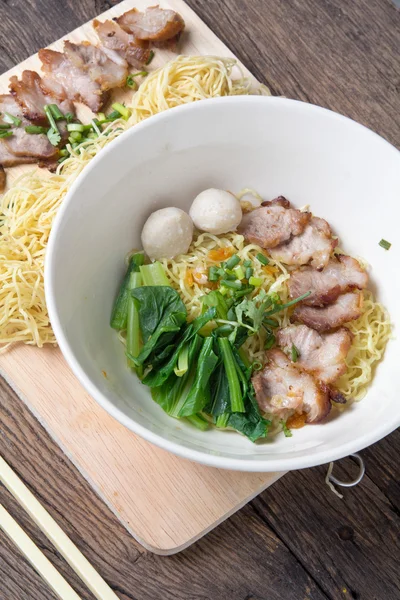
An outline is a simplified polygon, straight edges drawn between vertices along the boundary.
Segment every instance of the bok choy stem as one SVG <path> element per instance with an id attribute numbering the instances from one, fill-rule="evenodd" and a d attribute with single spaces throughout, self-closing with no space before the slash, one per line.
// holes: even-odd
<path id="1" fill-rule="evenodd" d="M 141 339 L 139 321 L 139 313 L 132 296 L 129 296 L 128 300 L 127 323 L 126 346 L 128 353 L 135 357 L 139 355 L 141 347 Z M 128 289 L 131 290 L 141 286 L 142 284 L 142 278 L 141 274 L 137 272 L 131 273 L 128 285 Z M 143 371 L 143 367 L 138 367 L 137 370 L 138 375 L 141 376 Z M 128 360 L 128 365 L 134 368 L 132 361 Z"/>
<path id="2" fill-rule="evenodd" d="M 230 342 L 228 338 L 220 337 L 218 339 L 218 343 L 225 369 L 229 385 L 231 401 L 231 412 L 245 412 L 245 409 L 237 371 L 236 363 Z"/>

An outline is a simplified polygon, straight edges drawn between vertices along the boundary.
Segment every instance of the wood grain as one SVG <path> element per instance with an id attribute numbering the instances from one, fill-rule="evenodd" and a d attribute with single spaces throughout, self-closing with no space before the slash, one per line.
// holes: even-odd
<path id="1" fill-rule="evenodd" d="M 104 506 L 18 398 L 5 386 L 1 389 L 0 450 L 12 465 L 122 598 L 203 600 L 216 598 L 246 600 L 322 598 L 352 600 L 398 600 L 400 593 L 398 575 L 392 571 L 398 562 L 398 542 L 391 533 L 398 531 L 400 498 L 398 457 L 400 450 L 400 435 L 398 431 L 362 453 L 367 462 L 367 476 L 358 488 L 346 491 L 344 501 L 337 500 L 324 484 L 324 467 L 288 474 L 249 505 L 187 551 L 173 557 L 157 557 L 141 551 L 108 509 Z M 373 128 L 395 144 L 400 145 L 399 55 L 400 14 L 388 0 L 353 1 L 339 0 L 246 0 L 187 0 L 190 4 L 256 76 L 270 84 L 276 92 L 292 97 L 308 99 L 347 114 Z M 0 63 L 5 70 L 109 6 L 93 0 L 4 1 L 0 2 Z M 52 596 L 4 537 L 0 537 L 0 600 L 54 600 Z M 6 504 L 21 521 L 23 516 L 16 505 Z M 72 576 L 64 563 L 60 569 L 72 584 Z M 8 502 L 6 492 L 0 488 L 0 502 Z M 41 536 L 32 528 L 32 536 L 39 542 Z M 84 600 L 91 596 L 81 593 Z"/>

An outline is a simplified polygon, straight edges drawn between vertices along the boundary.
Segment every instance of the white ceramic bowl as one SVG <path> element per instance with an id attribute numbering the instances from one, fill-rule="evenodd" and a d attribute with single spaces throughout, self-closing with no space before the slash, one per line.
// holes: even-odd
<path id="1" fill-rule="evenodd" d="M 123 424 L 149 441 L 183 457 L 217 467 L 247 471 L 271 471 L 304 468 L 337 459 L 371 444 L 394 430 L 400 423 L 400 345 L 397 339 L 390 341 L 383 361 L 378 368 L 368 395 L 338 417 L 333 410 L 328 422 L 294 431 L 292 439 L 280 436 L 270 442 L 254 445 L 239 434 L 214 430 L 201 432 L 189 425 L 168 417 L 152 400 L 148 391 L 126 367 L 123 348 L 109 325 L 110 311 L 124 271 L 124 256 L 133 248 L 140 248 L 140 233 L 146 218 L 156 209 L 170 205 L 188 209 L 193 198 L 202 190 L 213 187 L 237 191 L 245 187 L 255 188 L 266 200 L 282 194 L 298 206 L 310 204 L 312 211 L 330 222 L 347 252 L 364 257 L 371 265 L 371 280 L 378 297 L 388 307 L 394 324 L 400 323 L 400 248 L 398 231 L 400 216 L 400 153 L 376 134 L 349 119 L 319 107 L 287 99 L 256 97 L 230 97 L 191 104 L 162 113 L 136 126 L 113 142 L 94 159 L 71 188 L 57 216 L 49 241 L 46 264 L 46 295 L 51 321 L 61 350 L 78 379 L 98 403 Z M 392 247 L 388 252 L 378 245 L 381 237 L 391 241 Z"/>

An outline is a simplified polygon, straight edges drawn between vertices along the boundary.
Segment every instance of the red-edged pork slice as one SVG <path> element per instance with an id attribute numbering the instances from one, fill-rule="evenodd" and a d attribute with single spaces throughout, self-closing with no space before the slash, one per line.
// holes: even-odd
<path id="1" fill-rule="evenodd" d="M 44 111 L 44 106 L 47 104 L 56 103 L 63 114 L 70 113 L 74 114 L 75 112 L 73 104 L 70 100 L 66 99 L 60 101 L 55 99 L 49 95 L 47 89 L 45 93 L 42 83 L 42 78 L 35 71 L 24 70 L 19 81 L 16 76 L 10 77 L 10 89 L 11 93 L 20 107 L 25 118 L 36 124 L 44 126 L 49 125 L 48 120 Z"/>
<path id="2" fill-rule="evenodd" d="M 120 56 L 116 51 L 108 48 L 95 46 L 86 41 L 76 45 L 68 40 L 64 42 L 64 53 L 75 67 L 88 73 L 91 80 L 99 84 L 103 92 L 117 87 L 121 87 L 125 85 L 128 72 L 128 65 L 125 59 Z"/>
<path id="3" fill-rule="evenodd" d="M 47 49 L 41 49 L 38 54 L 41 61 L 43 70 L 45 74 L 42 84 L 47 93 L 61 100 L 68 98 L 73 101 L 83 102 L 95 113 L 99 112 L 108 99 L 109 94 L 101 89 L 101 85 L 97 82 L 92 80 L 87 70 L 78 67 L 72 62 L 71 62 L 66 54 Z"/>
<path id="4" fill-rule="evenodd" d="M 135 8 L 125 13 L 116 19 L 117 23 L 126 31 L 134 35 L 137 39 L 158 42 L 162 42 L 176 37 L 183 31 L 185 24 L 181 16 L 173 10 L 159 8 L 158 6 L 148 8 L 142 13 Z"/>
<path id="5" fill-rule="evenodd" d="M 326 417 L 331 407 L 328 388 L 289 360 L 285 354 L 280 349 L 274 349 L 266 352 L 267 362 L 263 370 L 256 373 L 252 378 L 258 404 L 262 412 L 280 418 L 285 419 L 293 414 L 307 413 L 306 423 L 318 423 Z"/>
<path id="6" fill-rule="evenodd" d="M 101 22 L 94 19 L 93 26 L 103 47 L 112 50 L 116 52 L 131 65 L 140 68 L 147 63 L 150 58 L 149 42 L 135 38 L 135 36 L 127 32 L 123 29 L 114 21 L 109 21 Z"/>
<path id="7" fill-rule="evenodd" d="M 311 218 L 311 214 L 290 208 L 290 203 L 283 196 L 271 201 L 264 202 L 262 206 L 244 215 L 238 229 L 248 242 L 259 245 L 264 248 L 270 249 L 282 244 L 292 238 L 292 236 L 298 236 L 304 231 Z"/>
<path id="8" fill-rule="evenodd" d="M 42 134 L 36 135 L 32 135 L 25 132 L 25 126 L 30 123 L 23 116 L 20 107 L 12 95 L 0 95 L 0 113 L 4 114 L 6 112 L 13 116 L 21 119 L 21 125 L 10 129 L 13 135 L 6 138 L 0 139 L 0 163 L 5 167 L 9 167 L 27 163 L 36 162 L 35 159 L 40 159 L 44 161 L 51 160 L 57 158 L 59 152 L 58 148 L 51 145 L 46 135 Z"/>
<path id="9" fill-rule="evenodd" d="M 300 304 L 297 305 L 292 316 L 292 321 L 298 321 L 314 329 L 319 332 L 325 332 L 339 327 L 348 322 L 358 319 L 362 315 L 363 297 L 362 293 L 349 293 L 340 295 L 335 302 L 323 307 L 308 306 Z"/>
<path id="10" fill-rule="evenodd" d="M 350 256 L 342 255 L 338 255 L 330 259 L 328 263 L 322 271 L 318 271 L 310 266 L 303 267 L 292 272 L 288 284 L 290 296 L 294 298 L 298 297 L 309 291 L 313 292 L 302 303 L 312 306 L 322 306 L 330 303 L 336 300 L 340 294 L 355 289 L 365 289 L 368 283 L 368 276 L 365 270 L 362 269 L 358 261 Z"/>
<path id="11" fill-rule="evenodd" d="M 291 353 L 294 345 L 298 352 L 298 357 L 295 364 L 326 384 L 332 383 L 338 379 L 346 370 L 346 365 L 345 360 L 351 345 L 352 337 L 348 329 L 342 328 L 333 333 L 320 334 L 316 331 L 304 325 L 291 325 L 277 332 L 277 342 L 287 353 Z"/>
<path id="12" fill-rule="evenodd" d="M 337 240 L 332 239 L 332 233 L 329 224 L 323 219 L 316 217 L 312 217 L 309 223 L 301 234 L 293 236 L 288 243 L 284 243 L 271 249 L 270 253 L 273 259 L 288 265 L 305 265 L 309 263 L 316 269 L 322 270 L 328 263 L 332 252 L 337 244 Z"/>

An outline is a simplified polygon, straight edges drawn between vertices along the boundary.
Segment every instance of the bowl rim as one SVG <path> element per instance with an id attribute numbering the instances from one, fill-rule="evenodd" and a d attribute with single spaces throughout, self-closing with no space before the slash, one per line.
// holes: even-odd
<path id="1" fill-rule="evenodd" d="M 400 426 L 400 417 L 389 422 L 382 422 L 360 438 L 356 438 L 335 449 L 321 450 L 314 450 L 310 455 L 286 458 L 233 458 L 192 449 L 170 440 L 138 423 L 119 409 L 101 392 L 82 368 L 64 334 L 58 313 L 54 293 L 54 282 L 55 262 L 54 258 L 58 235 L 64 216 L 73 200 L 75 193 L 92 169 L 96 168 L 98 162 L 106 159 L 108 153 L 116 151 L 122 140 L 126 141 L 127 136 L 135 136 L 138 131 L 151 127 L 180 113 L 203 111 L 216 104 L 233 103 L 245 106 L 255 104 L 276 105 L 287 105 L 289 109 L 294 109 L 298 111 L 320 113 L 331 119 L 344 122 L 350 127 L 366 132 L 382 144 L 390 151 L 395 153 L 400 162 L 400 152 L 392 144 L 370 129 L 350 118 L 323 107 L 297 100 L 270 96 L 241 95 L 221 97 L 174 107 L 144 120 L 128 129 L 96 155 L 78 176 L 69 189 L 55 218 L 49 237 L 45 259 L 44 278 L 46 301 L 51 324 L 58 344 L 65 359 L 72 371 L 84 388 L 98 404 L 123 425 L 149 442 L 180 457 L 212 467 L 251 472 L 265 472 L 284 471 L 307 468 L 337 460 L 359 451 L 383 438 Z"/>

